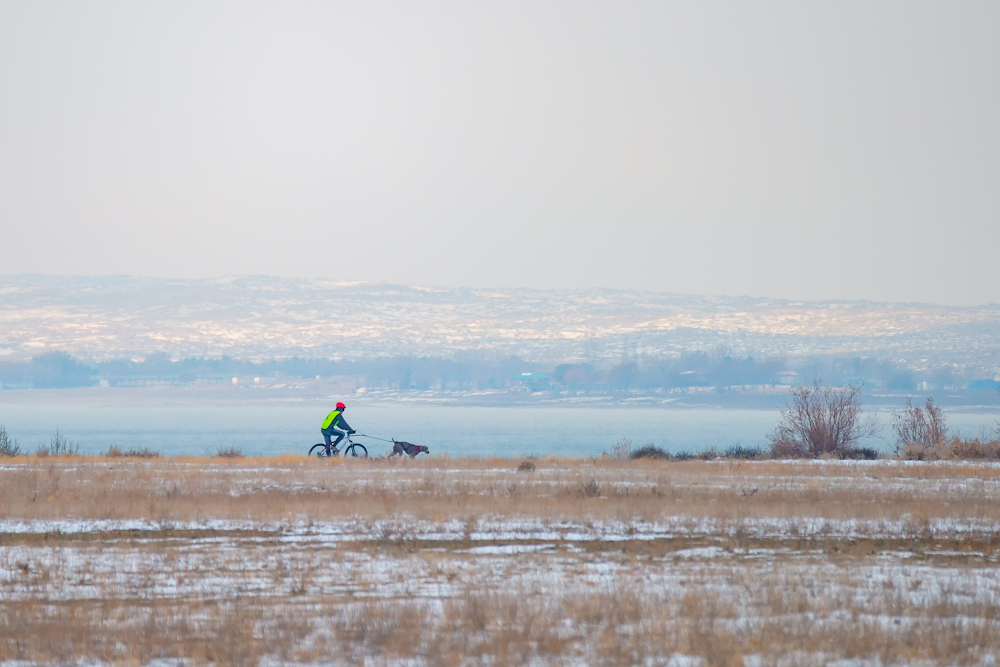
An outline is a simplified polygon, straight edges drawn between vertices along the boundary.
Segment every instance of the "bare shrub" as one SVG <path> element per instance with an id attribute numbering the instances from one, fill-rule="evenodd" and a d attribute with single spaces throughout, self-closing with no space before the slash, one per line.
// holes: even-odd
<path id="1" fill-rule="evenodd" d="M 629 460 L 632 442 L 629 438 L 622 438 L 613 445 L 611 455 L 613 458 L 621 460 Z"/>
<path id="2" fill-rule="evenodd" d="M 928 398 L 924 407 L 913 405 L 909 399 L 904 410 L 893 414 L 893 430 L 896 434 L 896 453 L 901 454 L 909 445 L 911 451 L 916 447 L 927 449 L 938 447 L 948 440 L 945 418 L 941 408 L 934 405 L 933 398 Z"/>
<path id="3" fill-rule="evenodd" d="M 909 444 L 904 446 L 899 450 L 898 455 L 901 459 L 919 461 L 927 461 L 946 460 L 951 458 L 951 452 L 947 446 L 942 444 L 935 447 L 926 447 L 916 444 Z"/>
<path id="4" fill-rule="evenodd" d="M 220 448 L 216 453 L 216 457 L 231 459 L 243 458 L 245 455 L 241 448 L 234 446 Z"/>
<path id="5" fill-rule="evenodd" d="M 147 448 L 137 449 L 131 447 L 125 450 L 116 444 L 112 444 L 104 455 L 108 457 L 119 458 L 156 458 L 160 456 L 160 452 Z"/>
<path id="6" fill-rule="evenodd" d="M 673 459 L 677 461 L 682 461 L 691 460 L 695 459 L 695 455 L 687 450 L 682 450 L 677 452 L 673 455 Z"/>
<path id="7" fill-rule="evenodd" d="M 694 456 L 699 460 L 706 461 L 718 459 L 722 456 L 715 446 L 711 447 L 698 453 Z"/>
<path id="8" fill-rule="evenodd" d="M 912 443 L 905 445 L 898 451 L 902 459 L 921 461 L 956 460 L 1000 460 L 1000 440 L 982 440 L 977 438 L 969 440 L 963 440 L 959 438 L 954 438 L 949 442 L 941 442 L 932 446 L 926 446 L 916 443 Z"/>
<path id="9" fill-rule="evenodd" d="M 840 452 L 839 455 L 841 459 L 862 460 L 877 460 L 879 457 L 879 452 L 873 448 L 867 447 L 854 447 L 854 448 Z"/>
<path id="10" fill-rule="evenodd" d="M 962 440 L 957 438 L 952 440 L 949 444 L 950 449 L 952 450 L 953 458 L 963 460 L 993 460 L 1000 459 L 1000 440 L 986 441 L 976 438 L 969 440 Z"/>
<path id="11" fill-rule="evenodd" d="M 0 425 L 0 457 L 12 457 L 20 455 L 21 453 L 20 447 L 16 439 L 12 439 L 3 425 Z"/>
<path id="12" fill-rule="evenodd" d="M 670 458 L 669 454 L 664 450 L 654 445 L 652 442 L 631 452 L 629 457 L 632 459 L 643 459 L 666 460 Z"/>
<path id="13" fill-rule="evenodd" d="M 780 459 L 804 458 L 806 454 L 800 443 L 786 440 L 772 440 L 770 447 L 770 453 L 772 457 Z"/>
<path id="14" fill-rule="evenodd" d="M 36 451 L 36 455 L 41 456 L 75 456 L 79 454 L 79 445 L 72 443 L 66 438 L 60 434 L 58 428 L 50 439 L 50 445 L 47 447 L 41 447 Z"/>
<path id="15" fill-rule="evenodd" d="M 579 492 L 581 496 L 592 498 L 601 496 L 601 488 L 596 481 L 596 479 L 592 479 L 582 485 Z"/>
<path id="16" fill-rule="evenodd" d="M 520 472 L 526 472 L 533 471 L 537 468 L 534 463 L 530 461 L 524 461 L 518 466 L 517 471 Z"/>
<path id="17" fill-rule="evenodd" d="M 161 455 L 158 451 L 148 448 L 139 449 L 129 448 L 125 453 L 125 457 L 144 458 L 156 458 Z"/>
<path id="18" fill-rule="evenodd" d="M 1000 439 L 990 440 L 985 428 L 982 437 L 965 440 L 959 437 L 949 437 L 946 422 L 941 408 L 934 405 L 932 398 L 927 398 L 925 406 L 914 406 L 908 400 L 905 410 L 893 415 L 893 429 L 896 434 L 896 453 L 906 460 L 934 461 L 939 460 L 1000 460 Z"/>
<path id="19" fill-rule="evenodd" d="M 772 456 L 783 458 L 816 458 L 826 455 L 839 455 L 851 452 L 859 441 L 875 435 L 881 430 L 873 414 L 865 418 L 862 413 L 860 389 L 853 384 L 842 388 L 822 387 L 818 380 L 810 386 L 792 388 L 792 402 L 782 413 L 782 421 L 769 437 Z"/>
<path id="20" fill-rule="evenodd" d="M 754 460 L 764 458 L 765 454 L 764 450 L 758 447 L 746 446 L 739 444 L 728 447 L 723 455 L 727 458 L 749 460 Z"/>

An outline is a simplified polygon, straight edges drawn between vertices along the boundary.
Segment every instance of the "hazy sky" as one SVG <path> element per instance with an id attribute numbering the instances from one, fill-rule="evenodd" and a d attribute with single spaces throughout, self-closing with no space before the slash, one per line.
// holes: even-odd
<path id="1" fill-rule="evenodd" d="M 1000 302 L 1000 2 L 985 2 L 515 2 L 395 3 L 19 2 L 0 2 L 0 273 L 111 273 L 180 277 L 262 274 L 455 286 L 612 287 L 812 299 L 860 298 L 966 304 Z"/>

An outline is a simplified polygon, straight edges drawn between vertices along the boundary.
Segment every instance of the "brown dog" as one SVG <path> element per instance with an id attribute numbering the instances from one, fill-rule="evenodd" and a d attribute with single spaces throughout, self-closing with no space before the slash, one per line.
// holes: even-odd
<path id="1" fill-rule="evenodd" d="M 418 454 L 423 453 L 429 454 L 429 450 L 427 446 L 417 445 L 402 441 L 397 441 L 393 440 L 393 452 L 389 456 L 394 456 L 406 454 L 412 458 L 415 458 Z"/>

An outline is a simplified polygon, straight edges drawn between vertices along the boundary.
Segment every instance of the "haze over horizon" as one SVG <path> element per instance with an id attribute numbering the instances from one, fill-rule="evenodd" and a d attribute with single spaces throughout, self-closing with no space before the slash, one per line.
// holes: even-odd
<path id="1" fill-rule="evenodd" d="M 0 274 L 134 275 L 179 278 L 261 275 L 414 285 L 549 289 L 617 288 L 682 294 L 966 305 L 1000 303 L 1000 122 L 1000 4 L 846 3 L 820 6 L 789 3 L 687 5 L 595 3 L 411 4 L 26 2 L 0 4 L 0 253 Z"/>
<path id="2" fill-rule="evenodd" d="M 319 276 L 288 276 L 259 273 L 236 273 L 194 277 L 120 273 L 50 273 L 23 272 L 15 274 L 0 272 L 0 283 L 25 279 L 107 280 L 124 279 L 137 282 L 154 281 L 184 283 L 250 281 L 258 279 L 268 281 L 293 281 L 335 288 L 364 286 L 379 288 L 401 288 L 432 292 L 447 292 L 462 291 L 486 293 L 492 290 L 510 293 L 521 291 L 554 294 L 598 292 L 615 293 L 619 292 L 711 300 L 746 300 L 759 303 L 784 303 L 793 305 L 858 304 L 923 307 L 964 310 L 989 309 L 1000 306 L 1000 301 L 984 303 L 952 304 L 915 300 L 905 301 L 865 298 L 801 298 L 741 293 L 702 293 L 639 287 L 588 286 L 578 287 L 548 287 L 460 284 L 453 285 L 410 282 L 392 282 L 384 280 L 341 280 Z M 0 294 L 8 294 L 10 288 L 0 287 Z"/>

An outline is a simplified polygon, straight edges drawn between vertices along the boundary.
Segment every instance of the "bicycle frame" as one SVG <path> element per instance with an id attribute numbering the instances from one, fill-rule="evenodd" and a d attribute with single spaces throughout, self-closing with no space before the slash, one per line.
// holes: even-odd
<path id="1" fill-rule="evenodd" d="M 308 455 L 310 457 L 317 456 L 321 457 L 330 456 L 336 456 L 342 453 L 346 456 L 355 457 L 368 458 L 367 448 L 362 443 L 356 443 L 351 439 L 350 434 L 345 433 L 334 450 L 332 441 L 328 449 L 326 443 L 317 443 L 310 448 Z"/>

